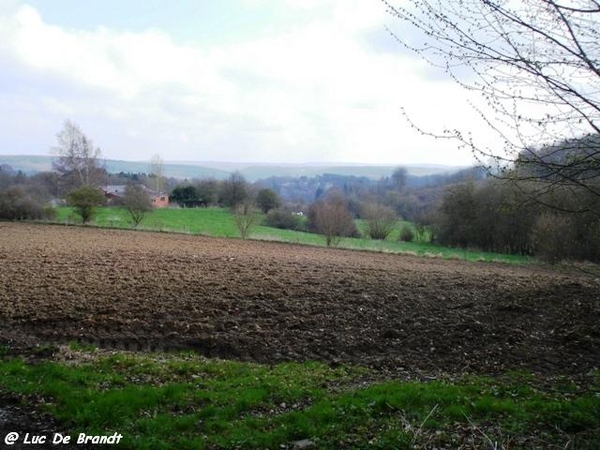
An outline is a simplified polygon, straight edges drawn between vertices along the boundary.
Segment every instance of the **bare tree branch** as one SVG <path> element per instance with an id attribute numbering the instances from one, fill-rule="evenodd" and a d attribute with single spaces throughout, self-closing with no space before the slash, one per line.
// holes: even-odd
<path id="1" fill-rule="evenodd" d="M 480 161 L 492 158 L 503 175 L 511 170 L 513 179 L 541 183 L 541 192 L 547 193 L 549 189 L 568 186 L 583 190 L 600 200 L 600 5 L 596 0 L 572 0 L 567 3 L 556 0 L 525 0 L 518 2 L 499 0 L 408 0 L 397 6 L 390 0 L 382 0 L 390 14 L 406 25 L 401 33 L 388 30 L 399 43 L 434 66 L 446 70 L 449 78 L 468 91 L 479 93 L 484 101 L 483 107 L 472 105 L 485 124 L 500 137 L 498 145 L 486 147 L 477 142 L 464 130 L 425 131 L 410 120 L 411 125 L 428 135 L 457 141 L 461 145 L 470 148 Z"/>

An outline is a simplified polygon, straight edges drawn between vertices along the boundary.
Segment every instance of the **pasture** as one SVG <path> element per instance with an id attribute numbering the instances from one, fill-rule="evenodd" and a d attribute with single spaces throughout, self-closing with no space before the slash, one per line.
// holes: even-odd
<path id="1" fill-rule="evenodd" d="M 141 230 L 171 232 L 230 238 L 239 236 L 233 217 L 227 208 L 183 208 L 155 209 L 147 215 L 139 228 Z M 452 259 L 459 259 L 473 261 L 491 261 L 521 264 L 531 262 L 531 258 L 515 255 L 509 255 L 466 249 L 456 249 L 425 242 L 398 242 L 398 235 L 403 225 L 413 227 L 410 222 L 399 221 L 395 229 L 386 241 L 380 241 L 363 238 L 342 238 L 339 248 L 405 254 Z M 259 220 L 250 235 L 250 239 L 292 243 L 314 246 L 325 246 L 324 238 L 320 235 L 298 231 L 278 229 L 264 226 L 264 215 L 259 215 Z M 98 208 L 93 224 L 102 227 L 131 229 L 128 214 L 123 208 Z M 77 224 L 80 220 L 69 207 L 58 208 L 56 221 L 60 223 Z M 357 227 L 363 231 L 364 225 L 357 219 Z"/>
<path id="2" fill-rule="evenodd" d="M 559 274 L 546 268 L 439 259 L 180 234 L 0 222 L 0 340 L 3 356 L 0 366 L 0 398 L 7 407 L 0 407 L 0 432 L 18 423 L 56 430 L 122 432 L 126 437 L 122 448 L 292 448 L 307 444 L 317 448 L 397 447 L 480 448 L 499 442 L 498 448 L 569 448 L 598 448 L 600 431 L 600 298 L 597 279 L 570 274 Z"/>

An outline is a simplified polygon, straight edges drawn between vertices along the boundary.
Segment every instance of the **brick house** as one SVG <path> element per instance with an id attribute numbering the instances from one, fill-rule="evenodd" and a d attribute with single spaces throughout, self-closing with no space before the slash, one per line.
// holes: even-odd
<path id="1" fill-rule="evenodd" d="M 149 190 L 150 195 L 152 203 L 153 206 L 157 208 L 164 208 L 169 206 L 169 196 L 166 194 L 153 191 Z"/>
<path id="2" fill-rule="evenodd" d="M 101 188 L 107 199 L 109 205 L 117 205 L 122 204 L 125 191 L 126 185 L 108 185 Z M 144 188 L 148 193 L 151 199 L 152 205 L 157 208 L 169 207 L 169 197 L 167 194 L 154 191 L 144 187 Z"/>

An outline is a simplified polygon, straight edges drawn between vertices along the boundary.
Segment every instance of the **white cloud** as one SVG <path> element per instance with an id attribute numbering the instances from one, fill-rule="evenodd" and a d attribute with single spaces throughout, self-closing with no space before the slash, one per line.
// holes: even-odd
<path id="1" fill-rule="evenodd" d="M 437 125 L 447 120 L 449 110 L 454 118 L 467 113 L 460 99 L 460 93 L 446 83 L 424 82 L 418 77 L 423 64 L 407 55 L 372 52 L 363 40 L 366 32 L 381 24 L 381 8 L 369 1 L 353 0 L 344 2 L 332 1 L 326 4 L 329 14 L 315 16 L 314 20 L 278 35 L 219 45 L 182 45 L 175 43 L 166 31 L 151 29 L 138 33 L 117 31 L 103 27 L 92 30 L 71 30 L 48 24 L 34 8 L 26 5 L 0 16 L 0 60 L 8 58 L 25 71 L 54 81 L 41 96 L 29 97 L 26 88 L 19 89 L 20 100 L 39 105 L 38 115 L 49 114 L 53 123 L 66 116 L 81 124 L 83 128 L 103 149 L 105 156 L 144 159 L 157 152 L 167 159 L 223 159 L 302 162 L 320 160 L 393 163 L 416 162 L 466 163 L 469 158 L 424 151 L 436 144 L 412 131 L 399 113 L 402 104 L 418 118 Z M 292 8 L 323 8 L 323 3 L 287 0 Z M 46 148 L 52 144 L 52 136 L 39 136 Z M 10 87 L 0 88 L 0 100 L 7 97 Z M 265 1 L 253 0 L 258 8 Z M 40 91 L 47 88 L 38 80 Z"/>
<path id="2" fill-rule="evenodd" d="M 44 23 L 38 12 L 30 6 L 23 6 L 14 17 L 9 29 L 10 33 L 7 37 L 12 42 L 12 49 L 16 56 L 31 67 L 60 75 L 78 84 L 85 84 L 115 92 L 125 97 L 135 96 L 145 89 L 170 83 L 179 83 L 184 84 L 195 83 L 210 87 L 219 82 L 202 52 L 198 50 L 176 46 L 166 34 L 158 30 L 149 30 L 140 34 L 115 32 L 105 28 L 100 28 L 92 32 L 86 31 L 68 31 Z"/>

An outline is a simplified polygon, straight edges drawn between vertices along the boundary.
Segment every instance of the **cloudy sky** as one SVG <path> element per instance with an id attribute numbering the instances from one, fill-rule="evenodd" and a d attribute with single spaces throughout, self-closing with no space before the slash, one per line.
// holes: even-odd
<path id="1" fill-rule="evenodd" d="M 105 158 L 145 161 L 158 154 L 168 161 L 304 162 L 338 162 L 388 164 L 434 163 L 456 165 L 471 164 L 472 155 L 451 142 L 439 142 L 412 129 L 400 112 L 404 107 L 414 122 L 433 131 L 457 127 L 471 129 L 476 120 L 463 92 L 441 74 L 401 48 L 384 27 L 405 33 L 379 0 L 248 0 L 210 1 L 188 0 L 0 0 L 0 154 L 48 154 L 65 119 L 73 120 L 100 147 Z"/>

